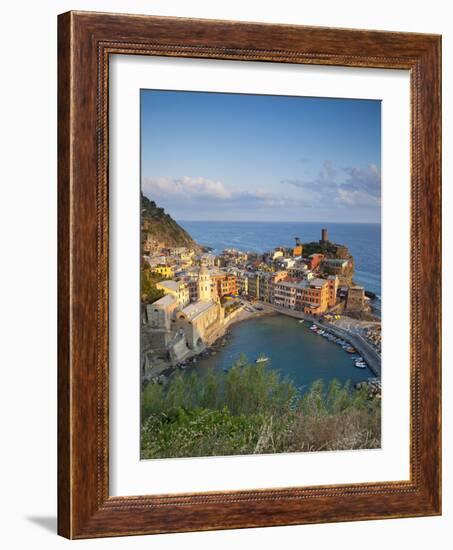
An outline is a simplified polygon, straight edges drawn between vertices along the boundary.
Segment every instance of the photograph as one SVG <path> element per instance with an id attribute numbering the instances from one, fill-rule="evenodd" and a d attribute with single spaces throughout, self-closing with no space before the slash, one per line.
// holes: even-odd
<path id="1" fill-rule="evenodd" d="M 141 459 L 151 459 L 376 449 L 381 445 L 381 102 L 376 100 L 222 93 L 141 89 L 140 94 L 141 158 L 140 313 Z"/>

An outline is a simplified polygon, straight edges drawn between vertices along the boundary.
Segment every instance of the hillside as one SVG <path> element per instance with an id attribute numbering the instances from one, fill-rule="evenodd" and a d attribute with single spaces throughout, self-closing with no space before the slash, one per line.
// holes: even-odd
<path id="1" fill-rule="evenodd" d="M 180 247 L 184 246 L 198 251 L 200 248 L 191 237 L 169 214 L 165 213 L 164 209 L 157 206 L 154 201 L 151 201 L 141 193 L 141 237 L 142 247 L 147 240 L 152 242 L 155 247 Z"/>

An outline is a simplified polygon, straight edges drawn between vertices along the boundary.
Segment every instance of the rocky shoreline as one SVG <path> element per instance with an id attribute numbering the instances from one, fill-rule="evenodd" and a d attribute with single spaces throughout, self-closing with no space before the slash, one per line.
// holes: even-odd
<path id="1" fill-rule="evenodd" d="M 183 371 L 190 367 L 195 366 L 201 359 L 216 355 L 221 349 L 227 345 L 231 337 L 231 332 L 230 327 L 246 321 L 260 317 L 268 316 L 278 314 L 270 308 L 263 308 L 263 310 L 246 311 L 245 309 L 233 318 L 225 326 L 224 332 L 213 342 L 207 346 L 201 351 L 174 365 L 169 365 L 159 373 L 149 379 L 146 383 L 151 383 L 166 384 L 171 377 L 179 370 Z"/>

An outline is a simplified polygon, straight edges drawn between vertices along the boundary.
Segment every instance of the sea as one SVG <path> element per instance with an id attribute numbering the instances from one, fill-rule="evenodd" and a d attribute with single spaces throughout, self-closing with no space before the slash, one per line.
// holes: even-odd
<path id="1" fill-rule="evenodd" d="M 352 357 L 339 346 L 310 331 L 308 322 L 301 323 L 296 319 L 282 315 L 255 318 L 233 325 L 228 343 L 215 354 L 197 361 L 197 369 L 206 368 L 227 371 L 243 354 L 252 363 L 261 355 L 268 357 L 270 368 L 278 370 L 283 378 L 289 378 L 300 388 L 309 387 L 315 380 L 322 379 L 327 384 L 333 379 L 355 383 L 374 376 L 369 369 L 359 369 L 355 367 Z M 203 221 L 179 221 L 180 225 L 187 230 L 197 243 L 212 248 L 216 254 L 227 248 L 261 253 L 279 246 L 291 247 L 295 242 L 295 236 L 303 242 L 319 241 L 322 227 L 328 229 L 330 241 L 346 245 L 354 257 L 355 265 L 354 281 L 377 295 L 374 305 L 380 311 L 381 283 L 381 226 L 377 224 L 362 224 L 319 222 L 225 222 Z"/>

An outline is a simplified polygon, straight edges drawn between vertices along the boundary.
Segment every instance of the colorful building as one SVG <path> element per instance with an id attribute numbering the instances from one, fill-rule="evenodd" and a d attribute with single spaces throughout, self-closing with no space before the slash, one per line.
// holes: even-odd
<path id="1" fill-rule="evenodd" d="M 230 273 L 222 272 L 214 277 L 218 296 L 222 297 L 229 294 L 238 294 L 237 279 L 236 275 Z"/>
<path id="2" fill-rule="evenodd" d="M 239 294 L 242 295 L 247 295 L 248 293 L 248 274 L 246 271 L 242 270 L 236 270 L 235 273 L 237 284 L 237 289 Z"/>
<path id="3" fill-rule="evenodd" d="M 309 256 L 310 265 L 310 269 L 313 270 L 317 268 L 321 263 L 321 262 L 324 258 L 324 254 L 318 253 L 314 253 Z"/>
<path id="4" fill-rule="evenodd" d="M 161 275 L 167 279 L 174 277 L 174 270 L 172 266 L 168 265 L 162 265 L 162 264 L 156 266 L 152 268 L 152 271 Z"/>
<path id="5" fill-rule="evenodd" d="M 337 293 L 338 289 L 339 281 L 338 277 L 335 275 L 331 275 L 327 278 L 329 290 L 329 308 L 334 307 L 337 301 Z"/>
<path id="6" fill-rule="evenodd" d="M 274 283 L 273 288 L 273 303 L 278 306 L 303 312 L 309 314 L 320 314 L 325 312 L 329 306 L 329 285 L 327 280 L 318 278 L 307 281 L 301 281 L 297 282 L 281 281 Z"/>
<path id="7" fill-rule="evenodd" d="M 170 295 L 174 297 L 179 307 L 182 308 L 186 307 L 190 301 L 188 285 L 183 281 L 166 280 L 156 283 L 156 288 L 163 290 L 166 295 Z"/>

